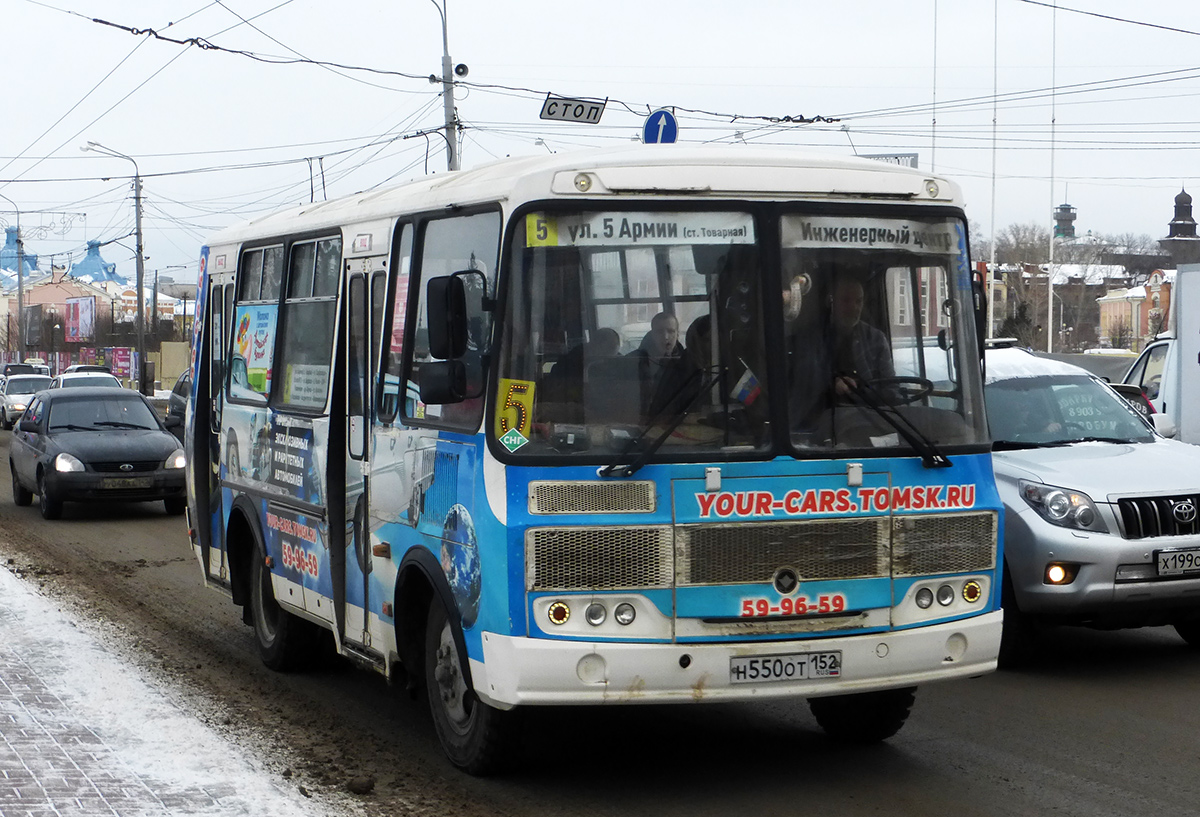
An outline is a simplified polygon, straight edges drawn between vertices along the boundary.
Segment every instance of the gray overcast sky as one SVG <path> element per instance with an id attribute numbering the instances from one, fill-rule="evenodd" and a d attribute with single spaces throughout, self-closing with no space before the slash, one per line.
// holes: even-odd
<path id="1" fill-rule="evenodd" d="M 991 227 L 993 160 L 996 172 L 996 228 L 1035 220 L 1048 225 L 1053 205 L 1067 201 L 1078 208 L 1078 231 L 1163 237 L 1181 184 L 1199 195 L 1200 6 L 1182 1 L 1059 0 L 1059 10 L 1027 0 L 788 0 L 606 0 L 602 3 L 447 0 L 451 56 L 471 69 L 456 103 L 464 126 L 463 167 L 510 155 L 629 141 L 649 107 L 678 106 L 711 114 L 681 113 L 681 141 L 753 142 L 793 145 L 836 154 L 917 152 L 921 167 L 955 178 L 965 188 L 969 217 L 986 235 Z M 88 239 L 117 240 L 134 230 L 129 161 L 79 151 L 89 139 L 134 158 L 144 178 L 146 267 L 190 278 L 204 237 L 221 226 L 286 205 L 390 184 L 446 168 L 441 137 L 399 138 L 443 124 L 440 88 L 424 78 L 441 67 L 441 19 L 433 0 L 6 0 L 1 24 L 4 128 L 0 140 L 0 194 L 17 203 L 30 252 L 78 259 Z M 568 126 L 537 119 L 547 92 L 610 99 L 601 124 Z M 272 64 L 217 50 L 188 47 L 95 22 L 92 18 L 181 40 L 194 39 L 268 59 L 305 59 L 373 69 L 390 74 L 304 64 Z M 133 278 L 131 237 L 102 250 L 120 273 Z M 794 126 L 745 117 L 825 116 L 838 122 Z M 993 152 L 993 86 L 998 87 L 997 150 Z M 1070 8 L 1184 31 L 1084 15 Z M 0 198 L 0 222 L 12 222 L 11 206 Z"/>

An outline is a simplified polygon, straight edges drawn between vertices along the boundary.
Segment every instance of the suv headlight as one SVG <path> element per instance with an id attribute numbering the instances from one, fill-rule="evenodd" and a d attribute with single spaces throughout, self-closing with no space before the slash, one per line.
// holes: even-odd
<path id="1" fill-rule="evenodd" d="M 182 469 L 186 467 L 186 457 L 183 449 L 178 449 L 165 460 L 164 467 L 167 469 Z"/>
<path id="2" fill-rule="evenodd" d="M 68 453 L 63 452 L 57 455 L 54 461 L 55 470 L 59 472 L 83 472 L 85 469 L 84 465 L 79 459 Z"/>
<path id="3" fill-rule="evenodd" d="M 1097 506 L 1086 494 L 1066 488 L 1020 480 L 1019 487 L 1022 498 L 1044 519 L 1052 524 L 1068 528 L 1108 533 L 1107 527 L 1101 518 Z"/>

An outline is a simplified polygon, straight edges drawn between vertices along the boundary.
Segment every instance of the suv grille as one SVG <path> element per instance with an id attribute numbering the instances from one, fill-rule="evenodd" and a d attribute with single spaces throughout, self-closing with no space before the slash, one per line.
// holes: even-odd
<path id="1" fill-rule="evenodd" d="M 1200 495 L 1179 495 L 1167 497 L 1119 499 L 1118 506 L 1125 538 L 1136 539 L 1194 534 L 1200 533 L 1200 520 L 1196 519 L 1200 511 Z"/>

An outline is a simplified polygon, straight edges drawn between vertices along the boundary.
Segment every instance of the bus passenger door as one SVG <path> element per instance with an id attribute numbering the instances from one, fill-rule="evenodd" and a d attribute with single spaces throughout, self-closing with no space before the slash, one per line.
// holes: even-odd
<path id="1" fill-rule="evenodd" d="M 228 508 L 224 507 L 221 481 L 225 474 L 226 464 L 222 461 L 221 424 L 226 366 L 226 344 L 229 334 L 234 286 L 230 275 L 230 283 L 214 283 L 208 297 L 206 342 L 208 347 L 208 366 L 206 382 L 197 389 L 197 396 L 207 400 L 208 422 L 205 427 L 194 429 L 197 439 L 193 442 L 197 449 L 207 445 L 207 497 L 198 506 L 207 510 L 207 519 L 199 523 L 209 525 L 209 545 L 205 567 L 210 577 L 224 583 L 229 582 L 227 555 L 224 534 Z M 205 489 L 197 485 L 198 492 Z"/>
<path id="2" fill-rule="evenodd" d="M 359 648 L 374 652 L 372 630 L 378 626 L 379 592 L 372 592 L 373 559 L 369 513 L 371 489 L 373 394 L 376 377 L 383 302 L 386 290 L 386 272 L 378 271 L 351 273 L 347 283 L 346 414 L 346 466 L 345 495 L 346 521 L 345 584 L 345 640 Z M 381 266 L 383 258 L 370 260 Z M 376 616 L 374 628 L 371 621 L 373 611 Z"/>

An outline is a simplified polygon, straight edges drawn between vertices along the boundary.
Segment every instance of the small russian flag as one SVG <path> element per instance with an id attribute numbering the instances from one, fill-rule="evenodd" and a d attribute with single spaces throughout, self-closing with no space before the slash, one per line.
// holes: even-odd
<path id="1" fill-rule="evenodd" d="M 759 396 L 761 392 L 761 387 L 757 378 L 748 367 L 735 385 L 731 394 L 731 398 L 736 400 L 749 407 Z"/>

